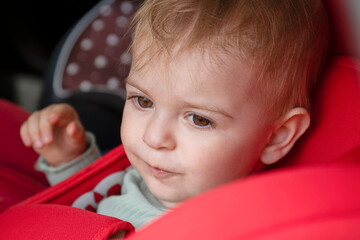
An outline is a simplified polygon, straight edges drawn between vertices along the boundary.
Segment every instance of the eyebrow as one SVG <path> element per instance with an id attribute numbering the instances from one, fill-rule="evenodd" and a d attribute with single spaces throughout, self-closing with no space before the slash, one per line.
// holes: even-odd
<path id="1" fill-rule="evenodd" d="M 204 104 L 195 104 L 191 102 L 185 101 L 184 101 L 180 104 L 182 108 L 191 108 L 203 110 L 223 115 L 228 118 L 233 118 L 231 115 L 219 108 L 215 106 L 211 106 L 210 104 L 202 105 Z M 149 95 L 149 94 L 146 90 L 142 88 L 132 81 L 131 82 L 131 78 L 127 77 L 125 80 L 125 82 L 135 88 L 136 88 L 142 92 L 147 95 Z"/>
<path id="2" fill-rule="evenodd" d="M 218 114 L 224 115 L 225 117 L 230 118 L 232 119 L 233 117 L 229 114 L 221 109 L 215 106 L 212 106 L 209 104 L 204 105 L 200 104 L 196 104 L 189 102 L 185 101 L 180 105 L 185 108 L 191 108 L 203 110 L 211 112 Z"/>
<path id="3" fill-rule="evenodd" d="M 134 82 L 130 80 L 132 79 L 129 77 L 128 76 L 125 80 L 125 84 L 128 84 L 135 88 L 136 88 L 142 92 L 147 95 L 150 95 L 146 90 L 142 88 Z"/>

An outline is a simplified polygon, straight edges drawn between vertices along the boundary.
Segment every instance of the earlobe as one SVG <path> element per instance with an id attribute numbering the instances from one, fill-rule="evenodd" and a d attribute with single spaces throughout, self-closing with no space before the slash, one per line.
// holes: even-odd
<path id="1" fill-rule="evenodd" d="M 310 116 L 307 110 L 303 108 L 298 107 L 292 109 L 283 117 L 279 123 L 272 132 L 268 143 L 265 147 L 260 157 L 261 161 L 265 164 L 272 164 L 278 161 L 283 157 L 291 150 L 295 143 L 304 133 L 308 128 L 310 124 Z"/>

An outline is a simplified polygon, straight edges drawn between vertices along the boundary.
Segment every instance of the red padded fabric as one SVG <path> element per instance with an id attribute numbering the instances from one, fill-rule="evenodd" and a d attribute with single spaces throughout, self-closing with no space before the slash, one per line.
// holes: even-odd
<path id="1" fill-rule="evenodd" d="M 33 205 L 23 205 L 11 208 L 0 214 L 0 225 L 1 235 L 4 239 L 51 240 L 67 240 L 92 239 L 96 240 L 107 239 L 117 231 L 123 229 L 130 232 L 134 230 L 131 224 L 112 217 L 108 217 L 72 207 L 48 204 L 38 205 Z"/>
<path id="2" fill-rule="evenodd" d="M 31 196 L 32 196 L 46 188 L 44 184 L 40 183 L 31 176 L 26 175 L 16 170 L 4 166 L 0 166 L 0 212 L 17 203 Z"/>
<path id="3" fill-rule="evenodd" d="M 340 166 L 316 167 L 305 167 L 289 168 L 271 172 L 235 182 L 188 201 L 177 209 L 132 236 L 128 240 L 158 239 L 156 240 L 167 239 L 177 240 L 190 239 L 239 239 L 243 240 L 256 239 L 302 239 L 360 239 L 359 225 L 360 221 L 360 165 L 354 165 Z M 353 157 L 359 159 L 360 155 L 353 155 Z"/>
<path id="4" fill-rule="evenodd" d="M 24 121 L 28 118 L 29 114 L 28 112 L 16 105 L 6 100 L 0 99 L 0 135 L 1 157 L 0 164 L 17 170 L 42 181 L 45 183 L 47 182 L 42 174 L 35 172 L 33 166 L 38 156 L 31 148 L 25 148 L 19 136 L 20 131 L 20 127 Z"/>
<path id="5" fill-rule="evenodd" d="M 314 164 L 327 164 L 333 162 L 339 157 L 360 145 L 360 64 L 359 60 L 348 57 L 338 57 L 333 60 L 325 74 L 322 78 L 318 88 L 314 95 L 311 126 L 307 133 L 299 141 L 293 151 L 274 167 L 293 165 Z"/>
<path id="6" fill-rule="evenodd" d="M 21 124 L 26 120 L 29 115 L 29 113 L 12 103 L 5 100 L 0 99 L 0 147 L 1 151 L 0 164 L 0 212 L 12 205 L 13 205 L 35 194 L 48 187 L 47 181 L 43 175 L 35 171 L 33 166 L 38 156 L 31 148 L 26 148 L 21 141 L 19 133 Z"/>

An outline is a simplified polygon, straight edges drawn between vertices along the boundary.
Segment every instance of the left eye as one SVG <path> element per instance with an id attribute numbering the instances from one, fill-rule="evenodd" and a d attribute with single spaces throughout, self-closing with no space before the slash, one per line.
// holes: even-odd
<path id="1" fill-rule="evenodd" d="M 204 127 L 211 126 L 212 124 L 212 122 L 210 120 L 206 118 L 195 114 L 191 114 L 189 117 L 190 119 L 194 124 L 195 125 L 199 127 Z"/>
<path id="2" fill-rule="evenodd" d="M 146 97 L 142 97 L 138 96 L 137 98 L 136 96 L 136 101 L 141 108 L 151 108 L 153 106 L 153 102 L 147 98 Z"/>

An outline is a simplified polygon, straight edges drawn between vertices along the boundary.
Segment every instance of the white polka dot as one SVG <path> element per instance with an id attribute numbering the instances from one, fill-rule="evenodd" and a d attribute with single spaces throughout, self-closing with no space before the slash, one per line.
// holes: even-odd
<path id="1" fill-rule="evenodd" d="M 101 31 L 104 27 L 104 22 L 101 20 L 97 20 L 92 23 L 92 27 L 94 31 Z"/>
<path id="2" fill-rule="evenodd" d="M 109 78 L 107 82 L 107 86 L 111 89 L 115 89 L 119 87 L 120 82 L 118 78 L 116 77 L 113 77 Z"/>
<path id="3" fill-rule="evenodd" d="M 94 62 L 94 66 L 99 69 L 104 68 L 107 64 L 107 58 L 103 55 L 99 55 L 95 58 Z"/>
<path id="4" fill-rule="evenodd" d="M 116 23 L 119 27 L 123 28 L 127 26 L 128 22 L 128 18 L 127 18 L 124 16 L 120 16 L 116 19 Z"/>
<path id="5" fill-rule="evenodd" d="M 100 7 L 100 11 L 99 9 L 101 15 L 105 16 L 109 16 L 112 12 L 112 8 L 108 5 L 104 5 Z"/>
<path id="6" fill-rule="evenodd" d="M 120 59 L 121 63 L 128 65 L 131 63 L 131 54 L 128 52 L 123 52 L 125 53 L 121 54 Z"/>
<path id="7" fill-rule="evenodd" d="M 80 42 L 80 46 L 82 50 L 86 51 L 90 50 L 93 46 L 93 41 L 89 38 L 85 38 Z"/>
<path id="8" fill-rule="evenodd" d="M 66 69 L 66 73 L 70 76 L 73 76 L 79 73 L 80 68 L 78 64 L 76 63 L 69 63 Z"/>
<path id="9" fill-rule="evenodd" d="M 108 35 L 106 39 L 106 43 L 110 46 L 115 46 L 117 45 L 119 41 L 119 37 L 115 34 L 112 34 Z"/>
<path id="10" fill-rule="evenodd" d="M 128 14 L 132 13 L 134 7 L 132 3 L 129 1 L 125 1 L 121 4 L 120 8 L 123 13 L 128 15 Z"/>
<path id="11" fill-rule="evenodd" d="M 81 82 L 79 86 L 79 87 L 81 91 L 86 91 L 84 92 L 89 91 L 90 91 L 92 87 L 92 85 L 90 81 L 86 80 L 85 80 Z"/>

